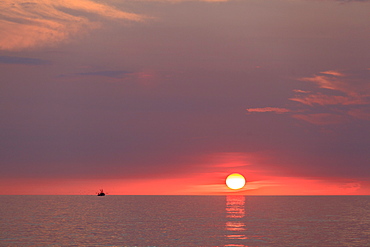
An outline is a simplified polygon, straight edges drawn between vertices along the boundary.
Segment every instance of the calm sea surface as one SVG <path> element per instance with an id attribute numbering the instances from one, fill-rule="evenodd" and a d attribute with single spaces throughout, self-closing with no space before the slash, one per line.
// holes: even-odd
<path id="1" fill-rule="evenodd" d="M 370 246 L 370 196 L 311 196 L 307 197 L 291 196 L 115 196 L 109 195 L 105 197 L 89 196 L 0 196 L 0 246 Z"/>

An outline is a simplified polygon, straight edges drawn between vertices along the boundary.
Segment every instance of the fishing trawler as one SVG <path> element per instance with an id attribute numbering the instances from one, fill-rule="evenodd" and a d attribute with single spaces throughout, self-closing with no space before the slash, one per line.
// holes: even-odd
<path id="1" fill-rule="evenodd" d="M 105 192 L 104 194 L 103 189 L 100 189 L 100 192 L 96 195 L 99 196 L 105 196 Z"/>

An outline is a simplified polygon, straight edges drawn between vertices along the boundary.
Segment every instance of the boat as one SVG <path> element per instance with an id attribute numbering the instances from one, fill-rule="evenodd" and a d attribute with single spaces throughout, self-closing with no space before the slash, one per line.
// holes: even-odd
<path id="1" fill-rule="evenodd" d="M 99 196 L 105 196 L 105 192 L 104 194 L 103 189 L 100 189 L 100 192 L 96 195 Z"/>

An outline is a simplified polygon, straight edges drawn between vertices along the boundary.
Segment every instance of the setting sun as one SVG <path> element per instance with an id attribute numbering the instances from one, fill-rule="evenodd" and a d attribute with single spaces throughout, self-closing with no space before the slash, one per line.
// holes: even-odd
<path id="1" fill-rule="evenodd" d="M 244 176 L 241 176 L 243 175 L 236 173 L 232 173 L 234 174 L 230 174 L 226 179 L 226 184 L 228 188 L 236 190 L 239 189 L 243 188 L 246 182 Z"/>

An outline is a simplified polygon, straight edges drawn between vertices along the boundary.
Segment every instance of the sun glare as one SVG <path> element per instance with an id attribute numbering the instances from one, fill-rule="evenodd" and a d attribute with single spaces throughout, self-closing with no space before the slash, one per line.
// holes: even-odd
<path id="1" fill-rule="evenodd" d="M 241 176 L 243 175 L 236 173 L 232 173 L 234 174 L 230 174 L 226 179 L 226 184 L 228 188 L 236 190 L 239 189 L 243 188 L 246 182 L 244 176 Z"/>

